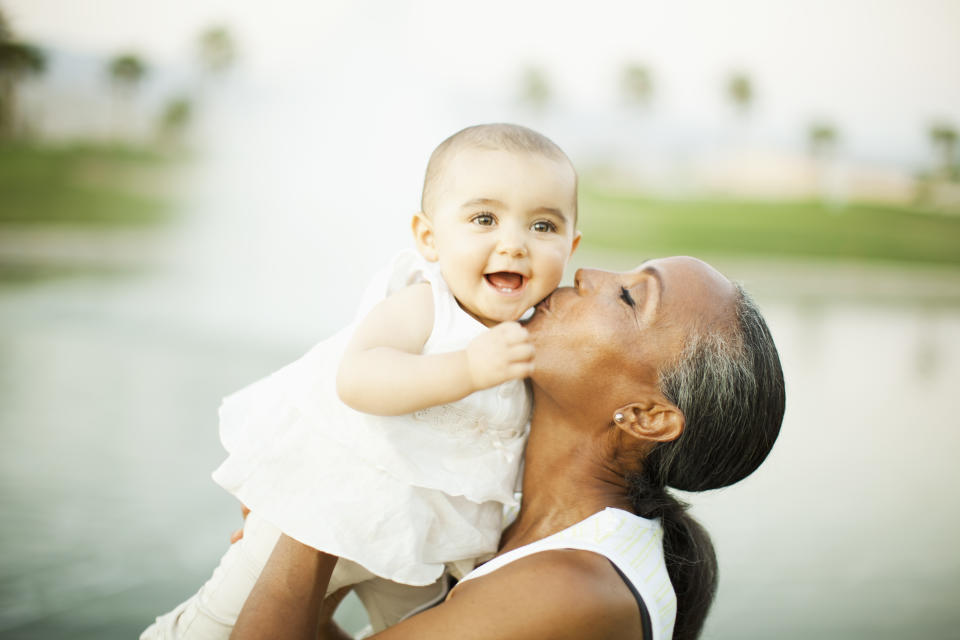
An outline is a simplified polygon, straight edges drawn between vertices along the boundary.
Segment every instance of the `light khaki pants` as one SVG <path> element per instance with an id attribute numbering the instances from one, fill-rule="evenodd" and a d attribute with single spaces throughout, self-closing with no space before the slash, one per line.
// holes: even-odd
<path id="1" fill-rule="evenodd" d="M 159 616 L 154 623 L 141 634 L 140 640 L 228 640 L 239 613 L 267 561 L 281 533 L 279 529 L 251 512 L 246 519 L 243 538 L 230 546 L 210 578 L 198 592 L 166 614 Z M 395 583 L 376 576 L 357 564 L 340 558 L 333 573 L 327 594 L 351 584 L 367 611 L 373 630 L 377 632 L 399 621 L 408 613 L 442 597 L 445 592 L 444 582 L 442 578 L 432 585 L 417 587 Z"/>

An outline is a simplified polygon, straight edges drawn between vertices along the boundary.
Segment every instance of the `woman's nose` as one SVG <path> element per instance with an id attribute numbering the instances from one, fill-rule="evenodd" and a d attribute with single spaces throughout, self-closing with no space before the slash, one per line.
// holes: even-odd
<path id="1" fill-rule="evenodd" d="M 610 276 L 609 272 L 595 269 L 581 268 L 576 271 L 574 278 L 574 284 L 575 288 L 582 292 L 587 292 L 596 290 L 603 282 L 605 277 Z"/>

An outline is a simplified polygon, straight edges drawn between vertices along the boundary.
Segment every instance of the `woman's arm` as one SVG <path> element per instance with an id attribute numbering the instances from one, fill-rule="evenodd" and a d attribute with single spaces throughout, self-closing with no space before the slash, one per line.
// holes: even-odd
<path id="1" fill-rule="evenodd" d="M 462 583 L 444 603 L 400 623 L 373 637 L 380 640 L 539 640 L 546 638 L 565 640 L 588 638 L 599 640 L 635 640 L 641 637 L 640 614 L 632 594 L 606 559 L 586 551 L 561 550 L 541 552 L 514 562 L 486 576 Z M 275 637 L 305 640 L 315 639 L 320 607 L 332 567 L 326 568 L 323 560 L 330 557 L 283 536 L 244 607 L 231 638 L 241 640 Z"/>
<path id="2" fill-rule="evenodd" d="M 590 552 L 574 550 L 555 550 L 540 552 L 513 562 L 485 576 L 460 584 L 444 603 L 398 624 L 372 637 L 378 640 L 539 640 L 546 638 L 553 640 L 636 640 L 642 636 L 640 613 L 633 595 L 605 557 Z"/>
<path id="3" fill-rule="evenodd" d="M 517 323 L 503 323 L 475 338 L 465 350 L 427 355 L 420 353 L 432 330 L 434 318 L 432 295 L 429 283 L 420 283 L 403 289 L 378 304 L 358 326 L 340 364 L 337 379 L 337 390 L 342 401 L 356 410 L 379 415 L 399 415 L 461 399 L 477 390 L 490 387 L 510 379 L 527 377 L 532 371 L 533 349 L 529 342 L 526 330 Z"/>
<path id="4" fill-rule="evenodd" d="M 266 638 L 281 638 L 316 640 L 321 607 L 337 558 L 302 544 L 284 534 L 279 539 L 259 578 L 243 606 L 230 637 L 237 640 L 252 640 Z"/>

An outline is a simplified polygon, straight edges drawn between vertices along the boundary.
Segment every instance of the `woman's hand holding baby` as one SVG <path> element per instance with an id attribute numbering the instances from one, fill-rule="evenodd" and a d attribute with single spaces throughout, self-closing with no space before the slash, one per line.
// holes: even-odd
<path id="1" fill-rule="evenodd" d="M 530 376 L 534 369 L 534 349 L 527 330 L 517 322 L 505 322 L 495 326 L 472 340 L 466 349 L 468 371 L 475 390 L 485 389 L 513 379 L 522 379 Z"/>

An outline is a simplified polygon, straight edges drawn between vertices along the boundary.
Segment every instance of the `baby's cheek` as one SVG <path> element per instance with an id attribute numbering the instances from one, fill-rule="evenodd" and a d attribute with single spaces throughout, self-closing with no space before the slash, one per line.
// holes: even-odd
<path id="1" fill-rule="evenodd" d="M 563 276 L 564 270 L 567 264 L 568 254 L 561 251 L 557 251 L 550 260 L 546 261 L 543 275 L 543 279 L 546 287 L 551 290 L 559 286 Z"/>

